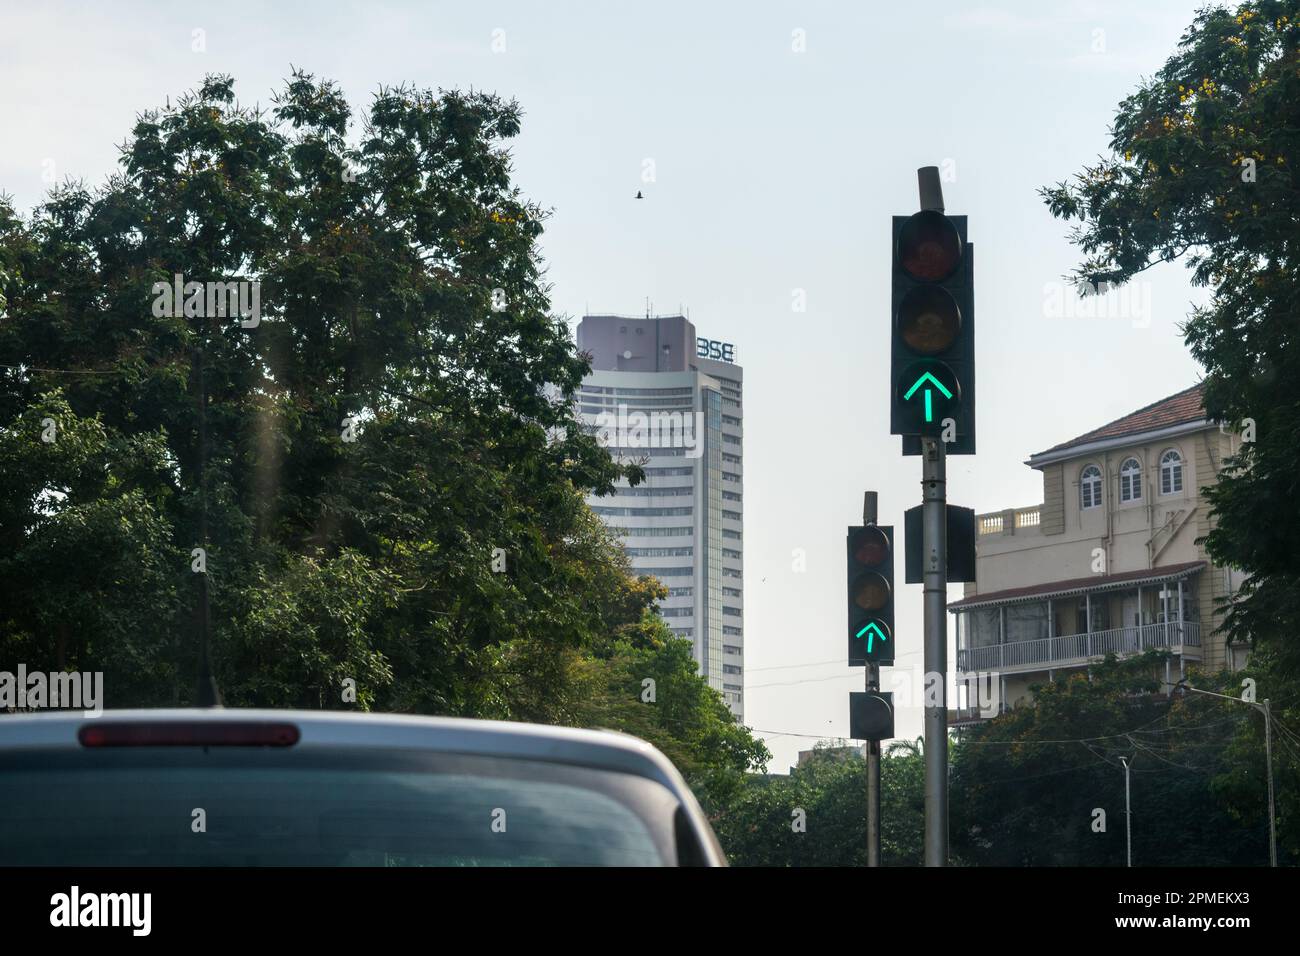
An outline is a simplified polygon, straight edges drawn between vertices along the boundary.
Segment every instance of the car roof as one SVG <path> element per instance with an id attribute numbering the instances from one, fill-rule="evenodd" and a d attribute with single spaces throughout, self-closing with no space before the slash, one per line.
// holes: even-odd
<path id="1" fill-rule="evenodd" d="M 97 716 L 79 711 L 57 711 L 11 715 L 0 718 L 0 752 L 19 750 L 81 749 L 78 733 L 82 727 L 106 724 L 178 722 L 290 722 L 301 731 L 295 749 L 344 747 L 424 750 L 543 761 L 626 773 L 652 780 L 666 787 L 682 803 L 702 842 L 721 857 L 721 851 L 692 792 L 671 762 L 647 741 L 615 731 L 583 729 L 505 721 L 358 712 L 220 708 L 106 710 Z"/>
<path id="2" fill-rule="evenodd" d="M 615 731 L 454 717 L 424 717 L 408 714 L 379 714 L 332 710 L 278 710 L 227 708 L 162 708 L 154 710 L 106 710 L 97 715 L 73 709 L 0 716 L 0 751 L 82 749 L 77 733 L 83 727 L 109 723 L 213 722 L 262 722 L 293 723 L 300 735 L 294 749 L 346 747 L 429 750 L 552 762 L 635 775 L 661 784 L 676 797 L 711 864 L 725 866 L 727 860 L 695 796 L 667 757 L 645 740 Z"/>
<path id="3" fill-rule="evenodd" d="M 69 710 L 11 716 L 0 719 L 0 749 L 80 747 L 77 732 L 84 726 L 105 723 L 211 722 L 216 723 L 259 721 L 290 722 L 300 729 L 299 747 L 373 747 L 430 750 L 533 759 L 615 770 L 647 777 L 674 789 L 682 780 L 667 759 L 649 743 L 622 733 L 502 721 L 357 712 L 222 708 L 107 710 L 97 716 Z"/>

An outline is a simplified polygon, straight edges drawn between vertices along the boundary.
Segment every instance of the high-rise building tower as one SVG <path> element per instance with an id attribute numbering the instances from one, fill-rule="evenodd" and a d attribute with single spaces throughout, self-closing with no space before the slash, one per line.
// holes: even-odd
<path id="1" fill-rule="evenodd" d="M 721 693 L 737 718 L 743 718 L 743 569 L 742 368 L 733 361 L 734 346 L 696 337 L 694 325 L 682 315 L 636 318 L 611 315 L 587 315 L 576 331 L 579 349 L 591 354 L 593 370 L 580 389 L 579 412 L 614 456 L 643 463 L 647 481 L 634 488 L 621 481 L 614 497 L 589 497 L 589 505 L 610 526 L 619 530 L 635 573 L 657 576 L 670 591 L 660 610 L 672 632 L 691 640 L 701 674 Z"/>

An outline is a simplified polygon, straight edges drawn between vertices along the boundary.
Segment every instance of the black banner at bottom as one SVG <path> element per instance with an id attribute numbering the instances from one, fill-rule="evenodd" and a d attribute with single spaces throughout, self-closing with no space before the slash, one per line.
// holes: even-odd
<path id="1" fill-rule="evenodd" d="M 994 913 L 1015 923 L 1018 934 L 1040 928 L 1078 938 L 1134 936 L 1155 945 L 1197 934 L 1228 946 L 1258 930 L 1275 933 L 1292 925 L 1293 898 L 1300 885 L 1296 869 L 950 869 L 816 870 L 734 869 L 687 873 L 645 870 L 413 869 L 0 870 L 0 929 L 7 941 L 77 932 L 80 938 L 145 938 L 204 944 L 285 938 L 338 943 L 397 931 L 455 927 L 499 939 L 517 933 L 531 940 L 569 938 L 576 927 L 687 933 L 677 905 L 687 899 L 677 893 L 708 893 L 711 907 L 738 914 L 726 935 L 768 930 L 787 920 L 792 927 L 844 894 L 847 880 L 870 912 L 904 934 L 941 933 L 932 942 L 943 946 Z"/>

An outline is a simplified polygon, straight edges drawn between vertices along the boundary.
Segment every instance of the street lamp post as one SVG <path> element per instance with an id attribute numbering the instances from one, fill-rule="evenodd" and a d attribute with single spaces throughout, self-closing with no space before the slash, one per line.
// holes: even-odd
<path id="1" fill-rule="evenodd" d="M 1130 769 L 1129 758 L 1121 755 L 1119 759 L 1123 765 L 1125 774 L 1126 822 L 1126 865 L 1131 868 L 1132 864 L 1131 841 L 1131 812 L 1130 789 Z"/>
<path id="2" fill-rule="evenodd" d="M 1271 867 L 1277 867 L 1276 819 L 1271 739 L 1272 735 L 1272 727 L 1270 699 L 1266 699 L 1261 702 L 1249 701 L 1240 698 L 1197 689 L 1180 680 L 1174 687 L 1181 686 L 1186 690 L 1205 695 L 1242 703 L 1261 711 L 1265 719 L 1265 738 L 1270 839 L 1269 850 Z"/>

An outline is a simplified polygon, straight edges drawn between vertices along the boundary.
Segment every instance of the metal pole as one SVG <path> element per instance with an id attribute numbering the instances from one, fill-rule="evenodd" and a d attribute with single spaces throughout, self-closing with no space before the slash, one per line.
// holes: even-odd
<path id="1" fill-rule="evenodd" d="M 867 740 L 866 745 L 867 783 L 867 867 L 880 867 L 881 816 L 881 742 L 876 740 Z M 872 662 L 866 666 L 866 691 L 871 692 L 879 692 L 879 664 Z"/>
<path id="2" fill-rule="evenodd" d="M 946 528 L 946 445 L 936 437 L 921 437 L 923 509 L 924 666 L 927 691 L 924 714 L 925 808 L 925 866 L 946 866 L 948 855 L 948 748 L 946 694 L 947 665 L 946 601 L 947 551 Z"/>
<path id="3" fill-rule="evenodd" d="M 1259 702 L 1244 701 L 1240 698 L 1194 688 L 1181 680 L 1177 685 L 1188 691 L 1241 703 L 1263 712 L 1265 717 L 1265 731 L 1267 782 L 1269 810 L 1270 845 L 1270 867 L 1277 867 L 1276 842 L 1276 829 L 1271 737 L 1271 707 L 1269 698 Z"/>
<path id="4" fill-rule="evenodd" d="M 880 771 L 881 748 L 879 741 L 867 740 L 866 745 L 866 778 L 867 818 L 866 822 L 867 840 L 867 867 L 880 867 L 881 807 L 881 782 Z M 877 492 L 867 490 L 864 494 L 863 525 L 875 525 L 878 519 Z M 870 693 L 879 691 L 880 668 L 876 662 L 869 662 L 865 669 L 865 690 Z"/>
<path id="5" fill-rule="evenodd" d="M 1270 867 L 1277 867 L 1277 853 L 1274 790 L 1271 737 L 1271 714 L 1270 699 L 1265 699 L 1262 703 L 1262 709 L 1265 717 L 1266 743 L 1266 755 L 1268 782 L 1269 819 L 1270 835 Z"/>
<path id="6" fill-rule="evenodd" d="M 1125 776 L 1125 791 L 1126 807 L 1125 811 L 1126 821 L 1126 865 L 1131 868 L 1132 864 L 1131 841 L 1131 810 L 1130 787 L 1130 770 L 1129 759 L 1123 755 L 1119 757 L 1124 768 Z"/>

